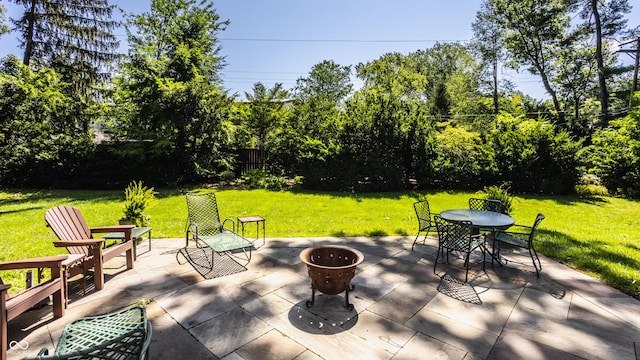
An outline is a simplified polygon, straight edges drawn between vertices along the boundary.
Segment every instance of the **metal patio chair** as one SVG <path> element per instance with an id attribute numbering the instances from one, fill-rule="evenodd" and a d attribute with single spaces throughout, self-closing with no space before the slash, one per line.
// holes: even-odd
<path id="1" fill-rule="evenodd" d="M 61 335 L 54 353 L 50 355 L 47 348 L 43 348 L 36 357 L 24 359 L 33 360 L 46 360 L 61 359 L 70 360 L 93 359 L 134 360 L 149 358 L 149 347 L 152 335 L 152 326 L 146 317 L 146 309 L 140 305 L 116 312 L 103 315 L 77 319 L 66 326 Z"/>
<path id="2" fill-rule="evenodd" d="M 235 232 L 235 224 L 232 218 L 228 218 L 221 222 L 216 197 L 212 191 L 208 193 L 187 193 L 186 197 L 188 212 L 188 218 L 186 228 L 186 243 L 184 248 L 177 253 L 176 258 L 181 254 L 188 260 L 190 256 L 188 250 L 189 240 L 193 240 L 198 248 L 204 249 L 206 247 L 212 249 L 214 253 L 228 256 L 232 258 L 241 260 L 244 264 L 238 264 L 244 266 L 250 262 L 253 243 L 239 234 Z M 207 258 L 209 270 L 213 270 L 215 258 L 213 253 L 211 259 Z M 231 228 L 224 225 L 231 222 Z"/>
<path id="3" fill-rule="evenodd" d="M 479 248 L 483 251 L 483 270 L 485 270 L 485 259 L 484 236 L 475 233 L 471 221 L 448 221 L 442 218 L 438 215 L 434 215 L 434 220 L 438 234 L 438 249 L 436 259 L 434 263 L 434 273 L 436 273 L 436 269 L 440 256 L 445 257 L 444 252 L 446 249 L 446 261 L 449 262 L 449 252 L 454 251 L 459 252 L 464 254 L 465 279 L 465 283 L 467 282 L 470 265 L 470 254 L 475 250 Z"/>
<path id="4" fill-rule="evenodd" d="M 531 258 L 534 267 L 538 278 L 541 267 L 541 263 L 534 246 L 533 242 L 537 228 L 541 221 L 545 219 L 544 214 L 538 213 L 532 226 L 522 225 L 517 224 L 513 226 L 507 231 L 501 231 L 497 230 L 486 235 L 487 239 L 492 241 L 494 257 L 492 257 L 492 265 L 495 257 L 496 258 L 500 259 L 500 249 L 502 244 L 507 244 L 511 246 L 527 249 Z"/>
<path id="5" fill-rule="evenodd" d="M 482 210 L 495 212 L 502 213 L 502 202 L 499 200 L 491 199 L 469 198 L 469 209 L 474 210 Z"/>
<path id="6" fill-rule="evenodd" d="M 423 199 L 422 201 L 418 201 L 413 204 L 416 215 L 418 222 L 418 232 L 412 246 L 412 252 L 416 243 L 417 243 L 421 233 L 423 232 L 425 233 L 422 241 L 423 245 L 429 232 L 437 231 L 435 222 L 433 222 L 428 201 Z"/>

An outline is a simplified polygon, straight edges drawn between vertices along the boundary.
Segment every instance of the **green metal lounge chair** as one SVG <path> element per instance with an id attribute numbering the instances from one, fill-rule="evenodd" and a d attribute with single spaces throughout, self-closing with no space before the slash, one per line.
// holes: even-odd
<path id="1" fill-rule="evenodd" d="M 140 305 L 116 312 L 98 316 L 81 318 L 67 325 L 60 337 L 54 353 L 50 356 L 48 349 L 44 348 L 33 358 L 25 358 L 30 360 L 41 359 L 39 360 L 60 359 L 70 360 L 91 359 L 136 360 L 149 358 L 149 346 L 152 335 L 152 326 L 146 317 L 146 309 Z"/>
<path id="2" fill-rule="evenodd" d="M 190 256 L 188 250 L 189 240 L 195 241 L 197 247 L 203 249 L 206 247 L 210 248 L 216 253 L 226 255 L 235 259 L 241 260 L 240 265 L 244 266 L 250 262 L 253 243 L 247 239 L 235 232 L 235 224 L 231 218 L 228 218 L 223 221 L 220 220 L 216 197 L 213 192 L 199 194 L 197 193 L 190 193 L 186 194 L 186 198 L 188 211 L 188 217 L 186 229 L 186 242 L 185 247 L 178 252 L 176 256 L 179 262 L 179 255 L 182 254 L 188 261 Z M 213 255 L 210 260 L 207 256 L 209 270 L 213 270 L 215 257 Z M 224 225 L 231 222 L 231 228 Z"/>

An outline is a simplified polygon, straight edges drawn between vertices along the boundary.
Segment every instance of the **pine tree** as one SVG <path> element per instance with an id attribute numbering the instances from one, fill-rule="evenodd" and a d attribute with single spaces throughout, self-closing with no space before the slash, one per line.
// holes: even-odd
<path id="1" fill-rule="evenodd" d="M 116 5 L 109 5 L 107 0 L 12 0 L 18 4 L 24 5 L 25 11 L 21 18 L 13 21 L 21 36 L 21 46 L 24 50 L 23 64 L 37 68 L 44 66 L 51 67 L 61 74 L 66 82 L 73 85 L 69 90 L 71 96 L 85 104 L 91 101 L 99 88 L 100 81 L 109 78 L 104 66 L 118 59 L 116 51 L 120 43 L 112 32 L 120 24 L 111 18 Z"/>

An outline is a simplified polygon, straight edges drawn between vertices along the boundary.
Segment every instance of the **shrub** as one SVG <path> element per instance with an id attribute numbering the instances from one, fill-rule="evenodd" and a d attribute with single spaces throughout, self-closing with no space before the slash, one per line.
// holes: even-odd
<path id="1" fill-rule="evenodd" d="M 123 210 L 123 217 L 120 222 L 129 222 L 139 226 L 144 226 L 148 224 L 149 219 L 144 214 L 145 209 L 146 209 L 152 205 L 155 199 L 155 193 L 154 188 L 149 188 L 143 185 L 142 181 L 132 181 L 125 190 L 125 202 Z"/>
<path id="2" fill-rule="evenodd" d="M 559 130 L 551 123 L 537 120 L 516 118 L 508 114 L 498 116 L 495 129 L 490 135 L 490 140 L 495 150 L 498 173 L 501 179 L 508 180 L 512 191 L 530 193 L 561 194 L 573 193 L 580 176 L 578 169 L 580 164 L 577 154 L 582 142 L 573 140 L 567 132 Z"/>
<path id="3" fill-rule="evenodd" d="M 282 189 L 286 182 L 284 178 L 271 174 L 266 171 L 262 170 L 251 170 L 246 172 L 244 176 L 247 182 L 250 189 L 264 189 L 274 191 L 278 191 Z"/>
<path id="4" fill-rule="evenodd" d="M 513 207 L 512 203 L 514 198 L 508 193 L 508 188 L 504 186 L 490 186 L 488 187 L 484 187 L 482 193 L 484 193 L 484 198 L 487 199 L 498 200 L 502 202 L 502 213 L 509 215 L 513 211 Z"/>
<path id="5" fill-rule="evenodd" d="M 587 163 L 589 172 L 596 175 L 609 192 L 632 198 L 640 198 L 640 148 L 640 107 L 636 107 L 629 115 L 621 119 L 612 120 L 608 128 L 596 130 L 592 137 L 592 145 L 584 148 L 580 153 Z"/>

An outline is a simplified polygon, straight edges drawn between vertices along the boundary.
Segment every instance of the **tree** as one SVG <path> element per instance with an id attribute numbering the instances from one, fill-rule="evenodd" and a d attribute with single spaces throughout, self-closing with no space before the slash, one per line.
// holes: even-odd
<path id="1" fill-rule="evenodd" d="M 491 89 L 493 101 L 493 111 L 496 115 L 500 109 L 499 104 L 499 92 L 498 69 L 499 64 L 505 59 L 505 53 L 501 43 L 502 37 L 500 30 L 495 22 L 491 18 L 491 14 L 487 8 L 486 3 L 482 3 L 480 11 L 476 15 L 476 19 L 472 25 L 474 36 L 471 46 L 481 58 L 488 68 L 491 75 Z"/>
<path id="2" fill-rule="evenodd" d="M 493 149 L 483 141 L 479 133 L 468 131 L 461 127 L 449 126 L 436 135 L 436 149 L 437 157 L 434 161 L 434 179 L 437 184 L 448 189 L 457 188 L 478 188 L 485 184 L 486 179 L 492 175 L 495 170 Z"/>
<path id="3" fill-rule="evenodd" d="M 229 169 L 231 165 L 231 156 L 227 147 L 230 142 L 230 132 L 229 109 L 231 101 L 220 87 L 219 71 L 224 65 L 224 59 L 218 55 L 220 50 L 216 33 L 225 29 L 229 21 L 221 21 L 211 3 L 205 1 L 185 0 L 152 0 L 150 11 L 138 15 L 128 14 L 126 24 L 130 46 L 129 55 L 121 64 L 121 71 L 115 80 L 117 87 L 115 99 L 118 111 L 118 135 L 125 139 L 149 140 L 152 146 L 139 143 L 138 156 L 143 162 L 147 156 L 165 166 L 156 166 L 153 171 L 162 172 L 166 181 L 177 182 L 194 181 Z"/>
<path id="4" fill-rule="evenodd" d="M 65 81 L 75 84 L 74 97 L 86 96 L 99 81 L 109 77 L 102 67 L 118 59 L 117 49 L 120 43 L 112 32 L 119 24 L 111 19 L 115 5 L 109 5 L 107 0 L 95 0 L 91 1 L 81 0 L 12 0 L 26 7 L 22 18 L 13 21 L 21 35 L 21 45 L 24 49 L 23 64 L 30 65 L 34 59 L 37 66 L 50 66 L 63 75 Z"/>
<path id="5" fill-rule="evenodd" d="M 11 30 L 7 24 L 5 23 L 6 19 L 6 9 L 3 4 L 0 4 L 0 36 L 10 32 Z"/>
<path id="6" fill-rule="evenodd" d="M 540 76 L 545 89 L 550 96 L 560 123 L 564 122 L 564 112 L 562 108 L 555 88 L 550 81 L 554 68 L 559 41 L 570 25 L 570 17 L 564 0 L 551 0 L 547 1 L 525 0 L 515 2 L 507 0 L 486 0 L 484 6 L 487 10 L 488 16 L 488 21 L 493 21 L 503 34 L 502 42 L 510 57 L 510 61 L 506 63 L 516 70 L 522 66 L 527 66 L 530 73 Z"/>
<path id="7" fill-rule="evenodd" d="M 351 66 L 341 66 L 330 60 L 325 60 L 313 66 L 308 76 L 299 78 L 296 82 L 295 94 L 298 100 L 304 101 L 310 99 L 318 99 L 324 102 L 338 105 L 351 93 L 353 86 L 350 80 L 351 70 Z"/>
<path id="8" fill-rule="evenodd" d="M 427 101 L 433 116 L 447 116 L 465 112 L 473 108 L 473 104 L 478 97 L 479 66 L 464 45 L 452 43 L 444 44 L 437 43 L 431 48 L 404 55 L 397 53 L 389 53 L 371 62 L 357 64 L 356 69 L 358 77 L 364 80 L 364 91 L 371 90 L 404 100 Z"/>
<path id="9" fill-rule="evenodd" d="M 557 68 L 553 75 L 552 81 L 559 86 L 558 93 L 566 99 L 573 107 L 573 123 L 571 127 L 575 130 L 580 130 L 584 133 L 585 128 L 589 125 L 583 121 L 580 111 L 583 102 L 591 93 L 593 89 L 596 64 L 592 61 L 593 55 L 592 47 L 576 42 L 572 43 L 568 43 L 558 51 L 559 60 L 554 64 Z"/>
<path id="10" fill-rule="evenodd" d="M 580 163 L 577 154 L 581 146 L 581 142 L 573 140 L 567 132 L 559 130 L 550 122 L 516 117 L 509 114 L 500 114 L 497 119 L 494 130 L 489 137 L 489 142 L 493 147 L 495 154 L 495 164 L 498 170 L 498 179 L 509 183 L 510 189 L 517 192 L 555 194 L 564 194 L 573 193 L 580 175 L 579 168 Z"/>
<path id="11" fill-rule="evenodd" d="M 313 66 L 308 76 L 299 78 L 295 89 L 296 103 L 294 110 L 294 116 L 296 120 L 296 128 L 300 133 L 310 137 L 327 141 L 337 134 L 339 112 L 346 98 L 351 92 L 353 88 L 350 78 L 351 66 L 341 66 L 331 61 L 325 60 Z"/>
<path id="12" fill-rule="evenodd" d="M 630 12 L 631 8 L 628 3 L 628 0 L 575 0 L 576 5 L 581 8 L 580 15 L 586 21 L 577 30 L 582 31 L 595 36 L 595 58 L 597 66 L 597 71 L 599 95 L 601 108 L 601 118 L 603 122 L 602 126 L 607 126 L 609 115 L 609 95 L 606 80 L 610 73 L 606 66 L 604 44 L 607 39 L 611 39 L 625 29 L 627 21 L 624 19 L 624 15 Z"/>
<path id="13" fill-rule="evenodd" d="M 424 99 L 427 91 L 428 77 L 424 74 L 419 72 L 411 56 L 406 56 L 399 53 L 388 53 L 377 59 L 367 63 L 360 63 L 355 66 L 357 76 L 364 81 L 363 89 L 374 89 L 380 93 L 395 97 L 402 99 Z"/>
<path id="14" fill-rule="evenodd" d="M 52 69 L 43 68 L 36 72 L 20 62 L 15 56 L 11 55 L 1 60 L 0 69 L 0 184 L 7 186 L 34 187 L 74 187 L 84 180 L 78 175 L 86 164 L 86 159 L 94 145 L 88 133 L 69 125 L 69 115 L 72 111 L 74 101 L 65 93 L 67 84 L 61 81 L 61 76 Z"/>
<path id="15" fill-rule="evenodd" d="M 269 131 L 273 130 L 278 124 L 280 114 L 284 107 L 284 101 L 287 100 L 288 92 L 284 90 L 281 83 L 277 83 L 270 89 L 266 88 L 262 83 L 258 82 L 253 85 L 253 94 L 244 92 L 247 99 L 249 111 L 248 110 L 247 126 L 257 138 L 257 146 L 263 150 L 268 140 Z"/>

